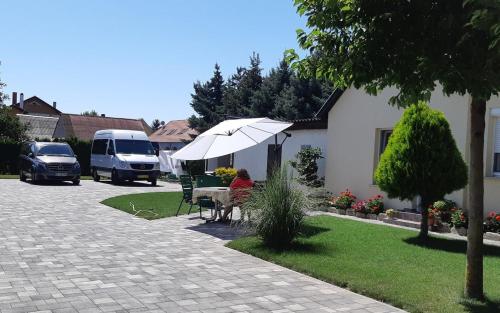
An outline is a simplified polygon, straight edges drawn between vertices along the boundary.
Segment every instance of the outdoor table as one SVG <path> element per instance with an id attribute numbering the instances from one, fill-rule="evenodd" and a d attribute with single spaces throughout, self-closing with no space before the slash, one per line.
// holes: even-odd
<path id="1" fill-rule="evenodd" d="M 218 204 L 220 203 L 226 207 L 232 205 L 231 192 L 229 187 L 201 187 L 199 188 L 194 188 L 192 198 L 193 203 L 196 204 L 199 197 L 210 197 L 214 201 L 215 205 L 215 216 L 212 216 L 212 218 L 216 217 L 218 210 L 219 212 Z"/>

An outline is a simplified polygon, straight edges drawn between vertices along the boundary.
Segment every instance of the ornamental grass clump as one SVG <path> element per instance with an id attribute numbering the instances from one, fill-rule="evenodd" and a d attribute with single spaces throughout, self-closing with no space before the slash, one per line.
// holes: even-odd
<path id="1" fill-rule="evenodd" d="M 299 234 L 307 204 L 307 199 L 304 193 L 292 185 L 292 181 L 289 176 L 285 166 L 281 170 L 277 169 L 267 181 L 263 187 L 253 192 L 249 199 L 243 206 L 245 211 L 251 211 L 250 225 L 254 228 L 256 233 L 263 241 L 265 245 L 278 248 L 288 247 L 293 240 Z"/>

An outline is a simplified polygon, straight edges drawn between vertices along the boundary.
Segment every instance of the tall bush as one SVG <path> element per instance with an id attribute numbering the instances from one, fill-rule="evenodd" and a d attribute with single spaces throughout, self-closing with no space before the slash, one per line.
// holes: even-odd
<path id="1" fill-rule="evenodd" d="M 0 174 L 17 174 L 19 170 L 18 168 L 19 162 L 20 148 L 21 146 L 19 142 L 13 140 L 5 139 L 0 139 Z"/>
<path id="2" fill-rule="evenodd" d="M 249 199 L 243 206 L 244 211 L 250 211 L 250 221 L 255 229 L 258 236 L 263 240 L 264 244 L 274 247 L 287 247 L 299 233 L 302 223 L 304 215 L 303 211 L 307 204 L 305 195 L 299 190 L 293 187 L 286 166 L 281 169 L 277 169 L 260 189 L 253 192 Z"/>
<path id="3" fill-rule="evenodd" d="M 387 192 L 389 197 L 395 197 L 405 200 L 411 200 L 419 194 L 422 200 L 422 215 L 420 235 L 420 239 L 426 239 L 428 234 L 428 207 L 438 200 L 443 199 L 445 195 L 462 188 L 467 184 L 467 168 L 457 147 L 448 123 L 443 113 L 430 108 L 425 102 L 419 102 L 406 109 L 401 119 L 396 125 L 385 150 L 382 155 L 375 174 L 376 183 L 382 190 Z"/>
<path id="4" fill-rule="evenodd" d="M 320 148 L 315 148 L 307 147 L 298 152 L 296 156 L 296 160 L 289 162 L 295 170 L 296 169 L 299 175 L 298 180 L 300 183 L 310 187 L 320 187 L 323 185 L 323 181 L 319 179 L 318 175 L 318 168 L 317 161 L 322 157 L 322 153 Z"/>
<path id="5" fill-rule="evenodd" d="M 73 137 L 66 140 L 67 143 L 69 144 L 76 155 L 81 167 L 81 175 L 87 176 L 91 175 L 90 165 L 91 151 L 91 147 L 92 143 L 89 141 L 80 140 L 77 138 Z"/>

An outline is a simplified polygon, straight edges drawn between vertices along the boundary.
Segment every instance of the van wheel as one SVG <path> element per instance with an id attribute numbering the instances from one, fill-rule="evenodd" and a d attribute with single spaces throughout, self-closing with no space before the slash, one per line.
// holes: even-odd
<path id="1" fill-rule="evenodd" d="M 97 171 L 95 168 L 92 173 L 93 179 L 95 182 L 99 182 L 100 181 L 100 177 L 97 173 Z"/>
<path id="2" fill-rule="evenodd" d="M 157 179 L 153 179 L 151 180 L 151 184 L 154 188 L 154 186 L 157 186 Z"/>
<path id="3" fill-rule="evenodd" d="M 118 175 L 116 169 L 113 169 L 111 175 L 111 180 L 112 184 L 116 184 L 115 185 L 119 183 L 119 180 Z"/>
<path id="4" fill-rule="evenodd" d="M 21 169 L 19 175 L 20 181 L 24 182 L 26 181 L 26 177 L 23 172 Z"/>

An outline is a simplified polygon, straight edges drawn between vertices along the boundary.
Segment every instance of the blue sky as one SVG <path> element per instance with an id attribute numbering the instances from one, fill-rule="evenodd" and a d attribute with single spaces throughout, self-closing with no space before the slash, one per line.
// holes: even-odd
<path id="1" fill-rule="evenodd" d="M 59 110 L 70 113 L 78 113 L 92 109 L 110 116 L 138 118 L 143 116 L 149 123 L 154 117 L 162 120 L 181 119 L 194 113 L 189 105 L 193 81 L 210 79 L 215 61 L 220 64 L 225 78 L 235 71 L 236 66 L 247 65 L 249 57 L 254 50 L 260 54 L 265 72 L 279 63 L 285 49 L 297 47 L 295 29 L 304 27 L 305 21 L 296 14 L 292 0 L 134 0 L 88 0 L 84 1 L 56 0 L 0 0 L 2 32 L 0 48 L 0 79 L 8 85 L 4 91 L 9 94 L 13 91 L 24 92 L 25 97 L 36 95 L 48 102 L 57 101 Z"/>

